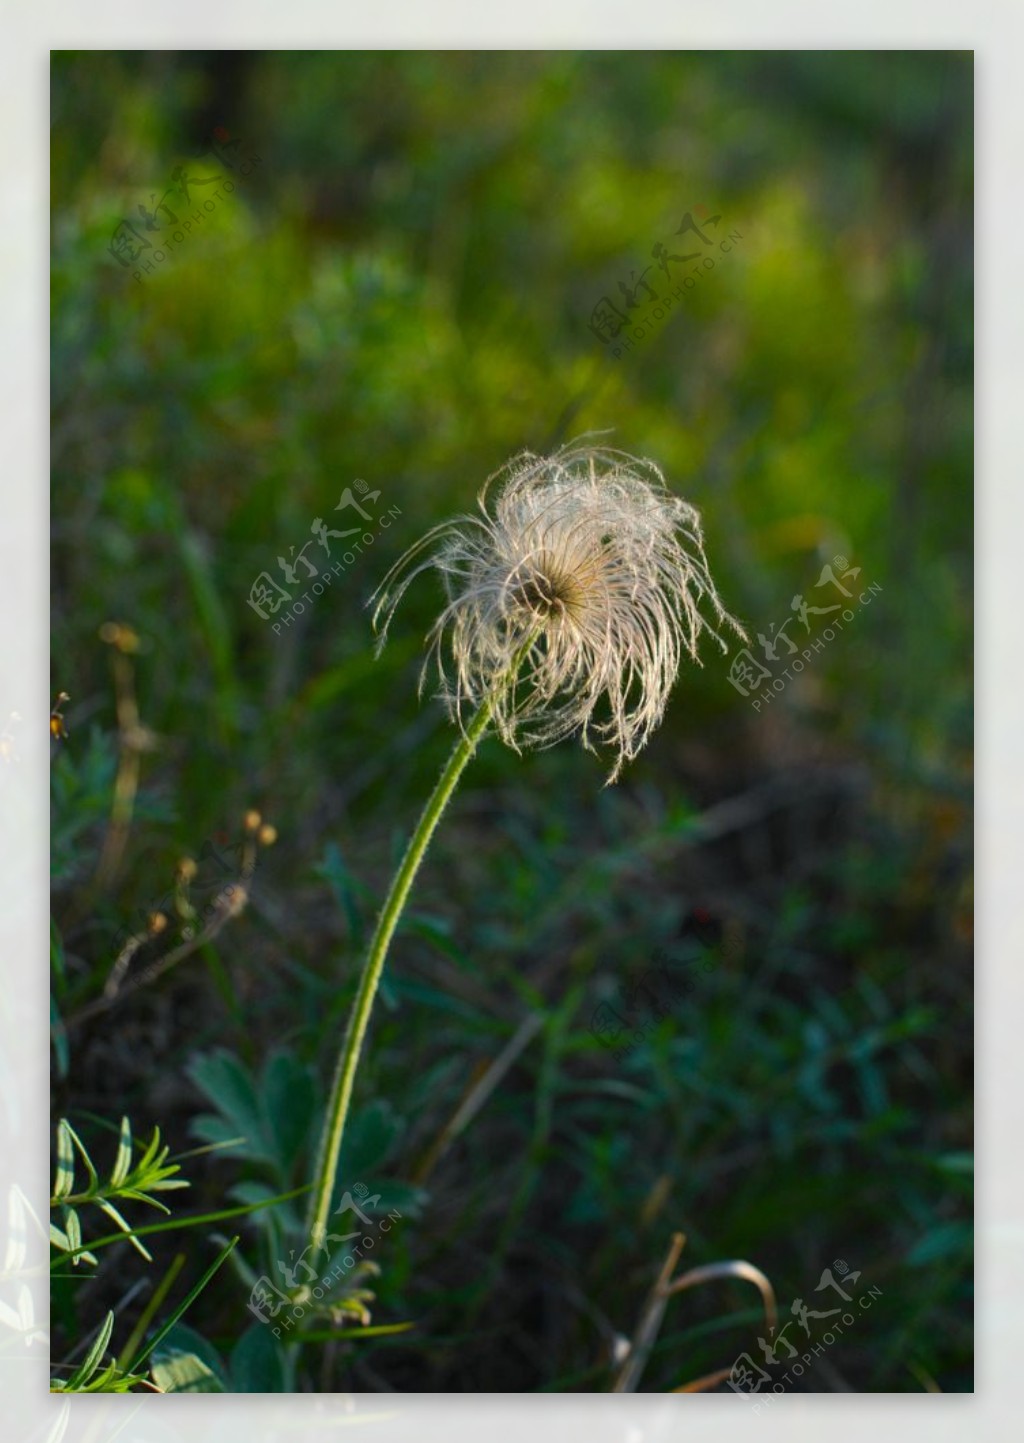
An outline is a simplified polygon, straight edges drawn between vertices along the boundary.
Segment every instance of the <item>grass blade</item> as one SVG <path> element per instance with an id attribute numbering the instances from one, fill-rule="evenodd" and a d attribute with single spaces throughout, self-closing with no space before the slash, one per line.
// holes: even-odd
<path id="1" fill-rule="evenodd" d="M 196 1285 L 192 1289 L 181 1304 L 174 1310 L 169 1318 L 135 1359 L 134 1366 L 137 1369 L 167 1335 L 203 1290 L 238 1243 L 240 1235 L 236 1236 L 224 1247 Z"/>

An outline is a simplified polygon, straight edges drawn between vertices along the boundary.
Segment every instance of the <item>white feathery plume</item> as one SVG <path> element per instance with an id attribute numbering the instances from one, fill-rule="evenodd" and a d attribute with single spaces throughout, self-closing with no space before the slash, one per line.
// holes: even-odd
<path id="1" fill-rule="evenodd" d="M 479 497 L 480 514 L 455 518 L 432 529 L 394 565 L 375 594 L 374 622 L 382 645 L 395 609 L 413 578 L 434 567 L 443 577 L 449 602 L 429 634 L 443 694 L 460 726 L 464 708 L 490 700 L 492 719 L 501 738 L 512 747 L 549 746 L 576 732 L 592 752 L 595 739 L 612 747 L 617 755 L 608 782 L 639 752 L 662 717 L 684 651 L 699 665 L 698 639 L 706 628 L 725 651 L 729 648 L 698 609 L 705 600 L 718 624 L 746 635 L 722 605 L 707 566 L 698 510 L 669 491 L 657 465 L 614 449 L 589 445 L 583 437 L 545 458 L 524 451 L 488 480 Z"/>

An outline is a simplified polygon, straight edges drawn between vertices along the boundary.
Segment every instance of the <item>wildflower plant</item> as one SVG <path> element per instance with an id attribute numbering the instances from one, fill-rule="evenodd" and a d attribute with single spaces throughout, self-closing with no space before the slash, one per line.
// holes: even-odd
<path id="1" fill-rule="evenodd" d="M 448 601 L 432 629 L 420 687 L 434 671 L 460 737 L 422 813 L 383 906 L 365 963 L 336 1070 L 319 1150 L 309 1217 L 310 1243 L 322 1245 L 361 1047 L 389 945 L 427 846 L 462 772 L 490 727 L 512 748 L 546 747 L 575 734 L 589 751 L 605 744 L 613 753 L 609 782 L 639 753 L 662 718 L 684 654 L 699 664 L 698 642 L 705 629 L 727 651 L 721 628 L 745 635 L 719 599 L 706 561 L 699 512 L 669 491 L 656 464 L 589 442 L 584 438 L 545 458 L 524 452 L 491 477 L 479 496 L 479 514 L 459 517 L 433 528 L 394 565 L 375 594 L 374 622 L 382 646 L 398 605 L 412 580 L 428 569 L 441 573 Z"/>
<path id="2" fill-rule="evenodd" d="M 698 610 L 706 597 L 717 622 L 740 630 L 724 610 L 708 571 L 697 509 L 668 491 L 658 467 L 616 451 L 583 445 L 566 448 L 549 459 L 523 454 L 488 481 L 479 499 L 480 514 L 441 523 L 399 560 L 378 591 L 375 617 L 382 639 L 407 586 L 424 570 L 435 568 L 444 579 L 449 602 L 431 631 L 432 653 L 445 697 L 461 724 L 465 708 L 488 704 L 489 717 L 503 741 L 514 748 L 552 745 L 577 732 L 585 748 L 596 750 L 595 741 L 610 744 L 616 755 L 609 782 L 643 747 L 662 718 L 683 652 L 697 662 L 699 634 L 706 628 L 726 647 Z M 608 716 L 594 721 L 603 699 Z"/>
<path id="3" fill-rule="evenodd" d="M 150 1264 L 154 1259 L 139 1234 L 161 1230 L 128 1222 L 115 1203 L 143 1203 L 167 1216 L 172 1210 L 152 1194 L 187 1188 L 190 1182 L 177 1176 L 181 1165 L 169 1160 L 169 1147 L 162 1143 L 159 1127 L 139 1155 L 128 1117 L 121 1118 L 115 1161 L 109 1175 L 102 1174 L 81 1137 L 64 1117 L 57 1124 L 55 1173 L 50 1202 L 51 1273 L 65 1263 L 95 1269 L 98 1265 L 97 1250 L 126 1240 Z M 214 1262 L 146 1342 L 144 1336 L 186 1259 L 181 1254 L 154 1290 L 135 1328 L 116 1356 L 110 1354 L 116 1314 L 108 1310 L 83 1359 L 72 1368 L 66 1378 L 51 1376 L 50 1392 L 127 1392 L 139 1390 L 171 1391 L 155 1360 L 148 1376 L 141 1368 L 148 1358 L 156 1359 L 168 1336 L 235 1247 L 239 1239 L 237 1235 L 224 1245 Z M 114 1224 L 114 1231 L 85 1243 L 79 1214 L 85 1208 L 96 1209 Z M 85 1178 L 77 1177 L 79 1163 L 84 1168 Z"/>
<path id="4" fill-rule="evenodd" d="M 83 1244 L 78 1209 L 89 1204 L 104 1213 L 147 1261 L 152 1261 L 152 1256 L 115 1205 L 114 1199 L 143 1202 L 167 1215 L 171 1209 L 151 1195 L 156 1192 L 187 1188 L 189 1182 L 175 1176 L 180 1170 L 179 1164 L 168 1162 L 169 1146 L 162 1145 L 159 1128 L 154 1129 L 153 1137 L 139 1160 L 133 1159 L 133 1140 L 129 1118 L 122 1117 L 116 1158 L 109 1178 L 102 1180 L 85 1145 L 66 1119 L 60 1119 L 57 1130 L 57 1158 L 51 1209 L 59 1209 L 62 1225 L 51 1223 L 51 1242 L 56 1249 L 67 1254 L 73 1266 L 82 1261 L 95 1264 L 96 1258 Z M 75 1152 L 84 1165 L 87 1176 L 83 1186 L 76 1190 Z"/>

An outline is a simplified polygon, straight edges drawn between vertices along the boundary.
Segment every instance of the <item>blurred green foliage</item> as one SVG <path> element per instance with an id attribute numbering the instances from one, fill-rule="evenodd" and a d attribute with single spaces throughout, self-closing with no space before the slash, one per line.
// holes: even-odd
<path id="1" fill-rule="evenodd" d="M 472 505 L 480 483 L 512 454 L 610 427 L 612 443 L 653 459 L 704 515 L 712 570 L 730 609 L 766 635 L 840 552 L 882 592 L 760 713 L 736 692 L 715 649 L 683 674 L 662 730 L 616 787 L 573 745 L 523 757 L 486 743 L 434 846 L 388 968 L 358 1089 L 363 1114 L 394 1120 L 386 1175 L 422 1201 L 381 1255 L 374 1322 L 416 1321 L 411 1333 L 345 1341 L 298 1379 L 247 1332 L 246 1287 L 225 1269 L 189 1310 L 202 1373 L 281 1386 L 530 1391 L 609 1387 L 611 1335 L 630 1334 L 674 1228 L 687 1233 L 686 1264 L 744 1256 L 771 1276 L 784 1312 L 839 1257 L 884 1293 L 805 1385 L 866 1391 L 971 1390 L 970 832 L 972 476 L 972 57 L 965 52 L 603 53 L 59 52 L 53 58 L 53 686 L 72 695 L 54 769 L 55 918 L 63 944 L 57 1006 L 65 1017 L 102 992 L 118 927 L 169 889 L 179 858 L 237 833 L 250 806 L 276 826 L 243 915 L 159 981 L 60 1037 L 57 1106 L 87 1133 L 90 1112 L 157 1125 L 176 1151 L 233 1129 L 218 1089 L 228 1071 L 257 1110 L 267 1147 L 194 1159 L 189 1175 L 206 1208 L 299 1184 L 313 1130 L 288 1096 L 321 1098 L 376 903 L 452 736 L 438 703 L 416 695 L 417 653 L 440 600 L 430 579 L 411 590 L 378 661 L 364 604 L 390 563 L 430 525 Z M 589 327 L 595 306 L 670 245 L 685 213 L 720 217 L 743 240 L 631 350 L 616 358 Z M 359 478 L 400 514 L 280 635 L 247 604 L 255 577 L 310 541 L 314 517 L 344 529 L 337 498 Z M 668 1390 L 753 1350 L 760 1319 L 741 1283 L 685 1294 L 672 1304 L 641 1386 Z M 589 1024 L 661 950 L 684 957 L 695 909 L 712 918 L 712 969 L 620 1066 Z M 114 876 L 96 875 L 125 737 L 100 626 L 114 619 L 138 633 L 131 685 L 156 747 L 143 753 L 127 848 Z M 115 227 L 167 195 L 176 166 L 235 180 L 190 232 L 139 280 L 109 250 Z M 542 1024 L 474 1119 L 441 1153 L 431 1151 L 474 1082 L 532 1012 Z M 119 1297 L 112 1279 L 59 1321 L 69 1345 Z M 216 131 L 257 157 L 244 180 L 209 150 Z M 256 1264 L 267 1231 L 246 1223 L 238 1254 Z"/>

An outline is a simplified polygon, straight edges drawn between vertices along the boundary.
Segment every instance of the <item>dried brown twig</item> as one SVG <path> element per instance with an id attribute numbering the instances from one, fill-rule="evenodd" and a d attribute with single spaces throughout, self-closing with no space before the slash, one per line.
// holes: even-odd
<path id="1" fill-rule="evenodd" d="M 212 905 L 213 915 L 202 930 L 147 967 L 136 977 L 108 991 L 64 1020 L 64 1027 L 70 1028 L 94 1016 L 103 1013 L 140 989 L 147 986 L 214 937 L 231 920 L 243 911 L 248 901 L 248 890 L 240 881 L 226 885 Z M 115 964 L 115 972 L 124 972 L 121 963 L 127 952 L 127 962 L 146 938 L 131 937 Z"/>
<path id="2" fill-rule="evenodd" d="M 119 758 L 109 825 L 97 869 L 96 880 L 100 886 L 107 887 L 116 875 L 123 857 L 131 824 L 138 787 L 142 754 L 155 748 L 156 734 L 141 724 L 135 694 L 133 669 L 128 657 L 139 649 L 139 638 L 131 628 L 109 621 L 100 628 L 100 638 L 113 647 L 113 668 L 119 743 Z"/>
<path id="3" fill-rule="evenodd" d="M 612 1392 L 635 1392 L 656 1339 L 670 1298 L 692 1287 L 721 1278 L 734 1277 L 753 1283 L 761 1294 L 770 1331 L 774 1330 L 777 1322 L 777 1308 L 773 1289 L 767 1277 L 753 1265 L 741 1260 L 733 1260 L 697 1267 L 673 1280 L 672 1273 L 685 1244 L 685 1235 L 676 1232 L 672 1238 L 668 1251 L 654 1284 L 645 1301 L 635 1333 L 615 1380 Z M 674 1391 L 703 1391 L 728 1378 L 731 1368 L 708 1375 Z"/>

